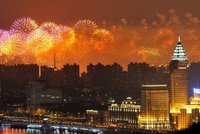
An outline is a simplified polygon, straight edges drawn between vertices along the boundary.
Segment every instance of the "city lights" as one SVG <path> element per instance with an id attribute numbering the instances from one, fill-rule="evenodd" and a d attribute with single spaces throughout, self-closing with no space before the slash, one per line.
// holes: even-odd
<path id="1" fill-rule="evenodd" d="M 117 133 L 148 134 L 195 133 L 200 131 L 200 60 L 199 46 L 200 34 L 200 1 L 196 0 L 192 2 L 187 0 L 178 1 L 172 0 L 164 0 L 160 1 L 154 0 L 149 1 L 142 0 L 138 1 L 134 0 L 89 0 L 85 1 L 81 0 L 72 1 L 68 0 L 25 0 L 17 1 L 1 0 L 0 5 L 0 117 L 0 133 L 11 134 L 48 134 L 53 133 L 57 134 L 80 133 L 110 134 Z"/>
<path id="2" fill-rule="evenodd" d="M 198 88 L 193 88 L 193 93 L 196 94 L 200 94 L 200 89 Z"/>

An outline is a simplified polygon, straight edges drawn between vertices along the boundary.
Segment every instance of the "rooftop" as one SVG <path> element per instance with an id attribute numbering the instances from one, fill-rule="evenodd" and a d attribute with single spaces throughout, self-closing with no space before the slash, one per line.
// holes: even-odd
<path id="1" fill-rule="evenodd" d="M 181 42 L 180 36 L 178 36 L 178 42 L 174 50 L 174 52 L 172 56 L 171 60 L 186 61 L 188 60 L 187 57 L 185 50 L 183 47 L 182 43 Z"/>

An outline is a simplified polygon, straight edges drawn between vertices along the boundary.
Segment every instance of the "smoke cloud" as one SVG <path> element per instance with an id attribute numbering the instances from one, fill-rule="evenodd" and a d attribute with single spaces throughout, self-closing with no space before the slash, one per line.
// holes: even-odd
<path id="1" fill-rule="evenodd" d="M 98 25 L 94 22 L 90 20 L 82 20 L 70 25 L 61 25 L 50 22 L 46 22 L 39 26 L 36 21 L 29 18 L 20 18 L 13 23 L 9 31 L 1 29 L 0 32 L 0 60 L 2 64 L 29 64 L 34 63 L 41 65 L 53 65 L 53 60 L 55 55 L 57 65 L 60 69 L 65 63 L 76 63 L 80 64 L 83 71 L 88 63 L 94 63 L 101 62 L 106 64 L 110 64 L 114 62 L 117 62 L 121 64 L 125 67 L 130 62 L 146 62 L 154 65 L 167 64 L 170 62 L 171 56 L 176 45 L 178 33 L 181 35 L 181 41 L 187 53 L 190 62 L 199 61 L 200 57 L 200 53 L 198 51 L 200 48 L 199 40 L 200 32 L 199 18 L 188 12 L 179 17 L 174 9 L 170 9 L 167 14 L 159 13 L 155 13 L 156 19 L 154 20 L 148 20 L 144 18 L 139 22 L 129 22 L 123 17 L 120 24 L 114 25 L 104 21 Z"/>

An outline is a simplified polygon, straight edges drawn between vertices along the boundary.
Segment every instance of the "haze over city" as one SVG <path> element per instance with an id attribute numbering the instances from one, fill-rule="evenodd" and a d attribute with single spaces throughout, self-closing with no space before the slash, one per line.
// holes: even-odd
<path id="1" fill-rule="evenodd" d="M 125 2 L 119 0 L 115 1 L 77 1 L 66 1 L 62 0 L 58 1 L 27 1 L 21 0 L 20 2 L 6 1 L 2 1 L 0 8 L 1 47 L 0 49 L 1 63 L 6 64 L 14 64 L 23 63 L 27 64 L 34 63 L 41 65 L 53 65 L 53 58 L 55 52 L 57 65 L 60 69 L 65 63 L 77 63 L 81 65 L 81 70 L 85 70 L 87 64 L 101 62 L 107 64 L 115 62 L 122 64 L 125 69 L 128 62 L 146 62 L 152 65 L 168 64 L 176 43 L 178 34 L 181 34 L 187 54 L 189 58 L 189 62 L 199 61 L 199 53 L 195 50 L 199 49 L 199 42 L 198 37 L 200 36 L 198 6 L 198 2 L 176 1 L 159 1 L 153 0 L 154 4 L 150 4 L 150 1 L 135 1 L 129 0 Z"/>

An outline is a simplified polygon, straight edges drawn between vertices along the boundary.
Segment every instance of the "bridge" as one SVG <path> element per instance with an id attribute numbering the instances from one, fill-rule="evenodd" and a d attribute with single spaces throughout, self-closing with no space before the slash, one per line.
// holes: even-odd
<path id="1" fill-rule="evenodd" d="M 18 122 L 4 121 L 0 121 L 1 127 L 6 128 L 13 128 L 30 129 L 47 130 L 51 130 L 55 131 L 60 130 L 77 131 L 85 131 L 89 132 L 96 133 L 100 134 L 106 131 L 108 131 L 108 129 L 107 128 L 93 127 L 89 126 L 75 125 L 68 125 L 52 124 L 45 124 L 39 123 L 23 122 Z"/>

